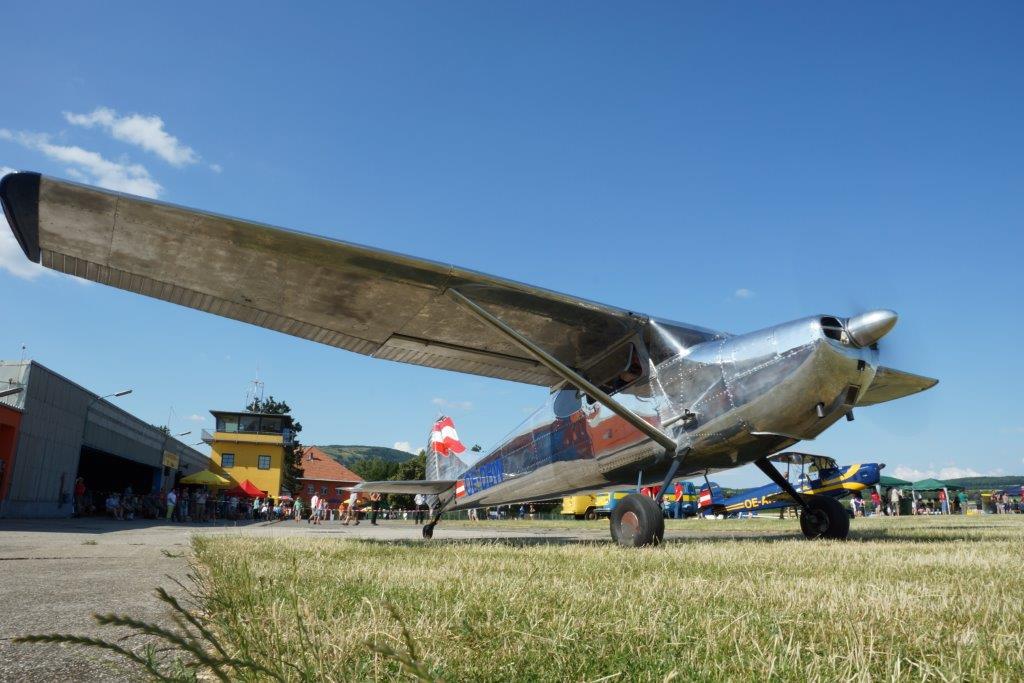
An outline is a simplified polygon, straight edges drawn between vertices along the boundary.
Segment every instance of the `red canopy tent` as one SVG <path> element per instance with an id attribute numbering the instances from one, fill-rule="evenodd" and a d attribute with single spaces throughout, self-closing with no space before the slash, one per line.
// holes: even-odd
<path id="1" fill-rule="evenodd" d="M 268 493 L 256 487 L 250 480 L 246 479 L 240 484 L 234 488 L 226 492 L 226 496 L 253 497 L 265 497 Z"/>

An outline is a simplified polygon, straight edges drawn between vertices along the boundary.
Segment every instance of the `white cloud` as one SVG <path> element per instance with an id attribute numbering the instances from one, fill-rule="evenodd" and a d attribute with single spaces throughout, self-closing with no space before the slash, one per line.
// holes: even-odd
<path id="1" fill-rule="evenodd" d="M 186 420 L 198 422 L 204 422 L 207 420 L 207 416 L 202 415 L 194 413 L 183 418 Z"/>
<path id="2" fill-rule="evenodd" d="M 994 470 L 986 472 L 980 472 L 974 469 L 955 466 L 949 466 L 938 468 L 930 465 L 928 469 L 920 469 L 904 466 L 896 466 L 892 472 L 895 477 L 912 481 L 916 481 L 929 478 L 933 478 L 942 480 L 966 477 L 991 476 L 999 476 L 1003 470 Z"/>
<path id="3" fill-rule="evenodd" d="M 418 449 L 413 448 L 409 441 L 401 441 L 399 442 L 395 442 L 393 446 L 394 449 L 414 454 L 418 453 Z"/>
<path id="4" fill-rule="evenodd" d="M 126 116 L 118 116 L 117 112 L 107 107 L 99 107 L 89 114 L 79 114 L 64 112 L 65 119 L 71 124 L 88 128 L 98 126 L 104 129 L 115 139 L 141 148 L 155 154 L 173 166 L 180 167 L 199 162 L 199 156 L 192 148 L 185 145 L 164 129 L 164 122 L 158 115 L 146 116 L 138 114 L 130 114 Z"/>
<path id="5" fill-rule="evenodd" d="M 210 170 L 216 173 L 220 174 L 223 170 L 222 166 L 219 164 L 214 163 L 209 165 Z"/>
<path id="6" fill-rule="evenodd" d="M 31 280 L 39 276 L 50 272 L 42 266 L 27 259 L 9 227 L 5 217 L 0 212 L 0 268 L 19 278 Z"/>
<path id="7" fill-rule="evenodd" d="M 107 160 L 99 154 L 76 146 L 66 146 L 53 144 L 45 133 L 16 132 L 0 128 L 0 139 L 11 141 L 40 152 L 54 160 L 68 165 L 67 172 L 79 179 L 109 189 L 152 198 L 158 197 L 163 188 L 150 175 L 147 169 L 141 165 Z"/>
<path id="8" fill-rule="evenodd" d="M 446 399 L 438 397 L 436 397 L 431 400 L 431 404 L 443 409 L 456 409 L 468 411 L 473 409 L 473 403 L 469 401 L 450 401 Z"/>
<path id="9" fill-rule="evenodd" d="M 734 297 L 738 299 L 747 299 L 751 298 L 755 295 L 755 291 L 745 288 L 738 288 L 734 293 Z"/>

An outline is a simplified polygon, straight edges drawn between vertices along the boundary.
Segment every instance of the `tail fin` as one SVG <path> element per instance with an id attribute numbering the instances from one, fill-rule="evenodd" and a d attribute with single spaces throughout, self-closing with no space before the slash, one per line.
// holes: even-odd
<path id="1" fill-rule="evenodd" d="M 466 447 L 460 441 L 452 418 L 442 415 L 433 425 L 426 449 L 426 480 L 455 480 L 469 468 L 468 464 L 457 455 L 466 451 Z"/>

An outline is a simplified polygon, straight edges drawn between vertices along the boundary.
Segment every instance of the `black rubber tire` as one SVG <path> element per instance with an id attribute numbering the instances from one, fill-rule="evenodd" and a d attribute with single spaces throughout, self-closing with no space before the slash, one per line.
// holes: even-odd
<path id="1" fill-rule="evenodd" d="M 430 523 L 422 526 L 422 532 L 423 538 L 428 540 L 432 539 L 434 527 L 434 523 Z"/>
<path id="2" fill-rule="evenodd" d="M 637 494 L 630 494 L 618 501 L 611 514 L 610 525 L 612 538 L 622 547 L 642 547 L 661 543 L 664 531 L 664 520 L 656 503 L 648 497 Z"/>
<path id="3" fill-rule="evenodd" d="M 592 508 L 587 510 L 585 514 L 585 519 L 592 521 L 598 519 L 598 516 L 595 510 Z"/>
<path id="4" fill-rule="evenodd" d="M 820 538 L 845 540 L 849 533 L 850 519 L 844 506 L 837 500 L 828 496 L 820 495 L 805 496 L 809 510 L 802 511 L 800 515 L 800 527 L 806 538 L 811 539 L 816 539 Z"/>
<path id="5" fill-rule="evenodd" d="M 654 546 L 660 545 L 665 539 L 665 508 L 661 506 L 654 499 L 643 496 L 640 498 L 646 498 L 650 504 L 651 512 L 656 520 L 654 530 Z"/>

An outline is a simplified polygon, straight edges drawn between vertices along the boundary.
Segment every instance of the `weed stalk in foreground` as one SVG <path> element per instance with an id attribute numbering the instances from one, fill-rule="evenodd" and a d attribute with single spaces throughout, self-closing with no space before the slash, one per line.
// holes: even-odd
<path id="1" fill-rule="evenodd" d="M 177 631 L 129 617 L 112 614 L 94 614 L 94 618 L 100 625 L 127 627 L 134 632 L 131 636 L 148 636 L 167 645 L 159 651 L 153 643 L 145 646 L 140 654 L 112 641 L 67 634 L 42 634 L 14 637 L 14 643 L 58 643 L 78 645 L 111 651 L 142 667 L 152 677 L 161 681 L 197 681 L 201 672 L 222 681 L 251 679 L 259 675 L 278 681 L 284 680 L 281 675 L 251 660 L 231 657 L 217 638 L 198 616 L 185 608 L 162 588 L 156 590 L 159 599 L 170 607 Z M 158 656 L 164 652 L 174 652 L 173 656 Z"/>

